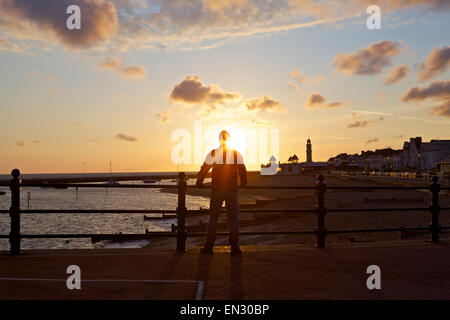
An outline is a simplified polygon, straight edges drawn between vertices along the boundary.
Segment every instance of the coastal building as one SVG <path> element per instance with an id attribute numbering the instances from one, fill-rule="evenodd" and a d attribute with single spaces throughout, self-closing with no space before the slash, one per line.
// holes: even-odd
<path id="1" fill-rule="evenodd" d="M 295 154 L 288 158 L 288 163 L 279 163 L 280 169 L 280 174 L 285 175 L 294 175 L 302 173 L 311 172 L 315 172 L 319 171 L 326 170 L 328 166 L 328 162 L 312 162 L 312 144 L 310 139 L 307 139 L 306 148 L 306 162 L 299 162 L 299 157 Z"/>
<path id="2" fill-rule="evenodd" d="M 450 177 L 450 155 L 449 155 L 444 158 L 438 161 L 437 164 L 441 178 L 442 179 L 449 179 Z"/>
<path id="3" fill-rule="evenodd" d="M 274 175 L 278 173 L 279 163 L 276 158 L 272 155 L 266 165 L 261 165 L 261 169 L 260 174 L 263 175 Z"/>
<path id="4" fill-rule="evenodd" d="M 361 154 L 349 154 L 343 153 L 329 159 L 328 163 L 338 167 L 355 167 L 361 170 L 390 171 L 422 171 L 439 170 L 439 165 L 444 158 L 450 156 L 450 140 L 440 140 L 436 139 L 429 142 L 423 142 L 421 137 L 416 137 L 404 142 L 402 149 L 397 149 L 388 148 L 364 151 L 361 151 Z"/>

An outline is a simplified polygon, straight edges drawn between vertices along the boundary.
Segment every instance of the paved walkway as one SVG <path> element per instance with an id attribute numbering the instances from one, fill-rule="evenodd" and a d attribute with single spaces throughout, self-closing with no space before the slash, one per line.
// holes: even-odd
<path id="1" fill-rule="evenodd" d="M 183 254 L 164 249 L 122 249 L 25 251 L 22 256 L 11 257 L 4 252 L 0 252 L 0 299 L 201 299 L 450 299 L 450 241 L 436 245 L 423 241 L 406 241 L 402 242 L 375 243 L 344 245 L 321 249 L 293 245 L 285 246 L 251 246 L 243 248 L 243 257 L 231 256 L 225 247 L 219 247 L 213 256 L 199 255 L 199 248 L 194 248 Z M 366 286 L 366 267 L 376 264 L 381 268 L 381 290 L 368 290 Z M 81 290 L 69 290 L 66 286 L 66 267 L 74 264 L 81 268 Z"/>

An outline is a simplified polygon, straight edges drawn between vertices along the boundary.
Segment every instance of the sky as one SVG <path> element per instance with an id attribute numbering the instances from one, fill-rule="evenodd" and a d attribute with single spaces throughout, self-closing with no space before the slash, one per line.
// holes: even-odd
<path id="1" fill-rule="evenodd" d="M 340 152 L 355 153 L 389 147 L 399 148 L 411 137 L 421 136 L 425 142 L 431 139 L 450 139 L 450 92 L 449 1 L 395 0 L 372 1 L 252 0 L 0 0 L 0 173 L 8 173 L 15 167 L 26 173 L 107 172 L 111 161 L 115 172 L 198 170 L 205 153 L 218 145 L 218 132 L 224 128 L 230 131 L 234 145 L 243 155 L 250 170 L 255 170 L 275 152 L 282 162 L 295 152 L 302 162 L 306 159 L 306 139 L 312 139 L 313 161 L 324 161 Z M 369 29 L 367 22 L 374 12 L 366 13 L 370 5 L 379 6 L 381 29 Z M 74 12 L 66 10 L 71 4 L 80 7 L 80 29 L 68 29 L 67 22 Z"/>

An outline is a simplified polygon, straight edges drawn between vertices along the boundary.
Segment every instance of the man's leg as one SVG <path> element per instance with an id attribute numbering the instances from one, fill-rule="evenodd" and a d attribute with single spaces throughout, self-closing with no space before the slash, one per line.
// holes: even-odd
<path id="1" fill-rule="evenodd" d="M 227 212 L 229 223 L 229 239 L 230 245 L 232 250 L 239 248 L 239 230 L 238 207 L 238 196 L 237 192 L 229 192 L 226 197 L 226 202 Z"/>
<path id="2" fill-rule="evenodd" d="M 212 191 L 211 193 L 210 206 L 209 219 L 207 233 L 207 237 L 205 245 L 205 248 L 210 249 L 214 246 L 214 243 L 216 238 L 216 234 L 217 222 L 220 214 L 223 201 L 223 196 L 220 192 Z"/>

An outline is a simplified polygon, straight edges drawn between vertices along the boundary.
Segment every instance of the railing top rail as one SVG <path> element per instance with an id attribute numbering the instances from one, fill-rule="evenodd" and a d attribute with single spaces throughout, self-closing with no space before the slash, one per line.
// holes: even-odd
<path id="1" fill-rule="evenodd" d="M 160 188 L 175 189 L 179 186 L 175 184 L 171 185 L 164 185 L 160 184 L 156 185 L 120 184 L 114 184 L 110 185 L 106 184 L 79 183 L 73 184 L 55 184 L 33 183 L 27 183 L 26 181 L 22 181 L 22 187 L 60 188 L 117 188 L 154 189 L 162 189 Z M 325 189 L 348 190 L 373 190 L 382 189 L 393 190 L 397 189 L 399 190 L 414 189 L 412 190 L 429 189 L 429 184 L 426 184 L 418 186 L 363 186 L 357 185 L 351 186 L 327 185 Z M 238 187 L 240 189 L 281 189 L 304 190 L 312 190 L 317 189 L 317 185 L 301 186 L 253 186 Z M 187 185 L 187 189 L 209 189 L 211 186 L 205 186 Z M 441 186 L 441 190 L 450 190 L 450 186 Z M 9 184 L 3 183 L 0 186 L 9 187 Z"/>

